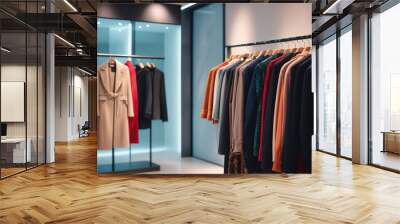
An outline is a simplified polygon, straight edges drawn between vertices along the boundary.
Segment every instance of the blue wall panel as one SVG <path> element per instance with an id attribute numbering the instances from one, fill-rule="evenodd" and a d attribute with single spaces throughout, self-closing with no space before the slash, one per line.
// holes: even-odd
<path id="1" fill-rule="evenodd" d="M 223 21 L 223 5 L 218 3 L 219 4 L 211 4 L 195 10 L 193 16 L 193 90 L 193 156 L 204 160 L 223 165 L 224 161 L 223 156 L 219 155 L 217 151 L 218 147 L 218 125 L 212 125 L 209 121 L 200 118 L 200 112 L 203 101 L 208 75 L 208 72 L 210 68 L 223 61 L 224 42 Z"/>

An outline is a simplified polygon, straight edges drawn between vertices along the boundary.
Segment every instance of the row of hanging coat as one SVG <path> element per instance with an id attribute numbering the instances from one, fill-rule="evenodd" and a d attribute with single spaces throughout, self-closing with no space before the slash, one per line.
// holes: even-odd
<path id="1" fill-rule="evenodd" d="M 311 64 L 310 47 L 281 50 L 272 50 L 258 51 L 251 54 L 237 55 L 232 56 L 222 63 L 217 65 L 210 69 L 208 76 L 201 113 L 201 117 L 219 125 L 219 134 L 218 153 L 226 156 L 225 163 L 228 163 L 228 173 L 267 173 L 274 172 L 297 173 L 311 173 L 311 137 L 313 133 L 313 96 L 311 86 Z"/>
<path id="2" fill-rule="evenodd" d="M 139 143 L 139 129 L 149 129 L 151 120 L 158 120 L 167 121 L 168 119 L 164 77 L 164 73 L 153 64 L 148 64 L 144 65 L 140 63 L 136 66 L 129 60 L 123 64 L 117 60 L 110 58 L 107 62 L 99 66 L 97 84 L 97 98 L 98 100 L 97 105 L 98 127 L 97 136 L 99 149 L 126 148 L 131 144 L 135 144 Z"/>

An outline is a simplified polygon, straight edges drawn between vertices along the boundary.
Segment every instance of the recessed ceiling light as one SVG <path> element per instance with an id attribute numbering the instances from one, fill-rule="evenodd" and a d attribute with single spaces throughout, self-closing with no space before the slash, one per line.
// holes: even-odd
<path id="1" fill-rule="evenodd" d="M 122 23 L 120 22 L 117 23 L 119 24 L 117 25 L 122 26 Z"/>
<path id="2" fill-rule="evenodd" d="M 167 25 L 166 29 L 168 30 L 169 28 Z"/>
<path id="3" fill-rule="evenodd" d="M 143 27 L 139 25 L 138 28 L 141 29 Z"/>
<path id="4" fill-rule="evenodd" d="M 146 24 L 146 27 L 150 27 L 150 25 L 148 24 Z"/>

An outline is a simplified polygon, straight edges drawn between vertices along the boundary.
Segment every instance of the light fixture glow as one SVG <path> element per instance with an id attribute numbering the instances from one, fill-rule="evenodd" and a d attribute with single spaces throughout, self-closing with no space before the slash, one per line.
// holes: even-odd
<path id="1" fill-rule="evenodd" d="M 97 25 L 100 25 L 102 23 L 99 21 L 98 20 Z"/>
<path id="2" fill-rule="evenodd" d="M 138 28 L 141 29 L 143 27 L 139 25 Z"/>
<path id="3" fill-rule="evenodd" d="M 53 35 L 58 38 L 58 39 L 62 41 L 68 45 L 73 48 L 75 48 L 75 45 L 74 45 L 70 42 L 60 36 L 56 34 Z"/>
<path id="4" fill-rule="evenodd" d="M 184 10 L 189 8 L 197 4 L 198 3 L 189 3 L 181 7 L 181 10 Z"/>
<path id="5" fill-rule="evenodd" d="M 146 24 L 146 27 L 150 27 L 150 25 L 148 24 Z"/>
<path id="6" fill-rule="evenodd" d="M 169 28 L 167 25 L 166 29 L 168 30 Z"/>
<path id="7" fill-rule="evenodd" d="M 63 0 L 65 4 L 67 4 L 74 12 L 78 12 L 78 10 L 67 0 Z"/>
<path id="8" fill-rule="evenodd" d="M 329 14 L 331 10 L 335 8 L 335 6 L 336 8 L 338 4 L 341 3 L 342 0 L 336 0 L 334 3 L 325 10 L 324 11 L 322 14 Z M 339 13 L 340 12 L 336 13 L 339 14 Z M 345 2 L 347 1 L 342 1 Z"/>
<path id="9" fill-rule="evenodd" d="M 86 74 L 91 76 L 93 74 L 89 72 L 78 67 L 78 70 Z"/>
<path id="10" fill-rule="evenodd" d="M 12 51 L 6 48 L 2 47 L 0 48 L 2 52 L 3 51 L 7 53 L 10 53 Z"/>
<path id="11" fill-rule="evenodd" d="M 118 25 L 120 26 L 124 25 L 120 22 L 118 22 Z"/>
<path id="12" fill-rule="evenodd" d="M 118 28 L 118 32 L 121 32 L 122 31 L 121 27 L 119 30 Z"/>

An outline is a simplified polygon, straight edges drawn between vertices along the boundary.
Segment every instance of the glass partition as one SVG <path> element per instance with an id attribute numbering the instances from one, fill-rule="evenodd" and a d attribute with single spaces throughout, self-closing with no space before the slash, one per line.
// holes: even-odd
<path id="1" fill-rule="evenodd" d="M 30 26 L 3 13 L 0 13 L 0 110 L 1 135 L 0 154 L 0 178 L 4 178 L 37 166 L 37 165 L 45 163 L 45 69 L 44 67 L 46 58 L 45 46 L 46 42 L 44 34 Z M 0 6 L 9 6 L 17 11 L 21 17 L 26 13 L 38 13 L 43 12 L 42 6 L 45 1 L 25 2 L 21 1 L 17 4 L 11 1 L 5 2 L 1 1 Z"/>

